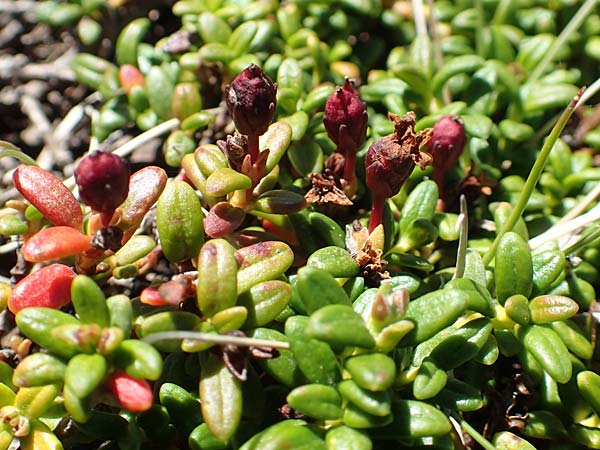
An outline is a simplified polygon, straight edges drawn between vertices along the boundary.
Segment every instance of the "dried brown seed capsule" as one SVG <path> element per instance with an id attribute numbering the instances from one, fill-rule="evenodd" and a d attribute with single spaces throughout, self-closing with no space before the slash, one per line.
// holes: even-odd
<path id="1" fill-rule="evenodd" d="M 415 133 L 414 127 L 416 116 L 412 110 L 402 117 L 389 113 L 389 118 L 394 122 L 394 133 L 380 139 L 371 145 L 367 153 L 365 161 L 366 175 L 366 183 L 373 195 L 373 203 L 369 231 L 373 230 L 381 221 L 385 200 L 397 194 L 404 183 L 412 172 L 416 164 L 423 168 L 430 164 L 432 160 L 430 154 L 420 152 L 421 147 L 425 145 L 430 138 L 432 130 L 428 129 Z"/>

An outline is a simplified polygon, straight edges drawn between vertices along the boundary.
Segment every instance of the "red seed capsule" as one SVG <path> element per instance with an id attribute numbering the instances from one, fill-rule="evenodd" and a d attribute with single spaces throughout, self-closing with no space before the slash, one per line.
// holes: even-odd
<path id="1" fill-rule="evenodd" d="M 24 165 L 17 168 L 13 174 L 13 181 L 17 190 L 53 224 L 68 226 L 80 230 L 82 229 L 83 219 L 81 208 L 75 197 L 67 187 L 56 177 L 49 172 L 34 166 L 28 166 Z"/>
<path id="2" fill-rule="evenodd" d="M 360 98 L 358 92 L 350 81 L 346 81 L 343 87 L 338 87 L 326 102 L 323 122 L 329 137 L 343 153 L 350 151 L 355 152 L 365 141 L 368 122 L 368 118 L 366 105 Z"/>
<path id="3" fill-rule="evenodd" d="M 82 202 L 101 214 L 103 225 L 108 226 L 115 210 L 127 197 L 129 189 L 129 170 L 124 160 L 118 156 L 108 152 L 96 151 L 83 158 L 77 167 L 74 174 Z"/>
<path id="4" fill-rule="evenodd" d="M 67 304 L 71 301 L 71 284 L 76 275 L 68 266 L 61 264 L 53 264 L 42 268 L 30 274 L 17 283 L 12 292 L 8 302 L 8 309 L 15 314 L 24 308 L 33 307 L 45 307 L 57 309 Z"/>
<path id="5" fill-rule="evenodd" d="M 153 397 L 152 390 L 148 382 L 144 380 L 132 377 L 123 372 L 117 371 L 112 374 L 108 379 L 106 384 L 108 388 L 118 400 L 121 406 L 128 411 L 135 413 L 143 412 L 151 408 L 153 401 Z"/>
<path id="6" fill-rule="evenodd" d="M 238 131 L 242 134 L 259 136 L 265 133 L 274 116 L 276 103 L 277 85 L 266 75 L 262 69 L 255 64 L 251 64 L 238 75 L 225 89 L 225 98 L 228 110 Z"/>
<path id="7" fill-rule="evenodd" d="M 436 178 L 441 178 L 449 170 L 456 165 L 464 149 L 467 139 L 463 121 L 457 115 L 446 115 L 437 121 L 433 128 L 433 133 L 428 145 L 428 152 L 432 155 L 433 159 L 432 164 L 436 173 Z"/>
<path id="8" fill-rule="evenodd" d="M 89 236 L 85 235 L 78 231 L 70 227 L 62 226 L 57 226 L 41 230 L 26 241 L 22 248 L 22 253 L 26 261 L 33 262 L 41 262 L 61 259 L 70 256 L 79 254 L 90 249 L 91 245 Z"/>

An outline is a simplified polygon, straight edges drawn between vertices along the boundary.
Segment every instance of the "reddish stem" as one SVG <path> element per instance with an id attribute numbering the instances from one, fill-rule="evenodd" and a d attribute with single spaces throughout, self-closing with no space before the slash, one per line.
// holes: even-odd
<path id="1" fill-rule="evenodd" d="M 382 223 L 384 207 L 386 199 L 386 197 L 374 195 L 373 196 L 371 214 L 369 224 L 369 233 L 373 232 L 376 227 Z"/>
<path id="2" fill-rule="evenodd" d="M 434 180 L 438 186 L 439 197 L 443 199 L 444 188 L 445 172 L 439 169 L 435 170 L 434 169 L 433 178 Z"/>
<path id="3" fill-rule="evenodd" d="M 355 178 L 356 166 L 356 149 L 345 152 L 345 159 L 343 177 L 350 185 Z"/>
<path id="4" fill-rule="evenodd" d="M 100 212 L 101 221 L 103 226 L 103 227 L 107 227 L 110 225 L 112 218 L 114 214 L 114 209 L 113 211 L 107 212 Z"/>
<path id="5" fill-rule="evenodd" d="M 260 152 L 259 147 L 259 136 L 257 135 L 247 135 L 247 150 L 251 157 L 251 163 L 254 164 L 258 158 L 259 152 Z"/>

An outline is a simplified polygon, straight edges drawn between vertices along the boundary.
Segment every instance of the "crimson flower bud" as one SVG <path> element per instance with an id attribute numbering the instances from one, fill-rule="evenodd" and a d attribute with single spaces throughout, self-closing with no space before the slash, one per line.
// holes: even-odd
<path id="1" fill-rule="evenodd" d="M 338 87 L 326 102 L 323 122 L 329 137 L 337 146 L 342 152 L 353 151 L 355 152 L 365 141 L 368 122 L 368 117 L 365 103 L 361 100 L 357 91 L 351 82 L 347 80 L 343 87 Z"/>
<path id="2" fill-rule="evenodd" d="M 225 89 L 225 98 L 228 110 L 238 131 L 242 134 L 252 136 L 260 136 L 266 132 L 275 112 L 277 85 L 266 75 L 262 69 L 255 64 L 251 64 L 238 75 Z"/>
<path id="3" fill-rule="evenodd" d="M 389 118 L 394 122 L 394 133 L 384 137 L 373 143 L 367 151 L 365 162 L 366 176 L 366 184 L 372 193 L 373 199 L 372 211 L 369 228 L 370 232 L 381 223 L 385 200 L 397 194 L 412 172 L 417 163 L 422 169 L 431 163 L 431 156 L 420 151 L 421 147 L 427 143 L 430 138 L 432 130 L 428 129 L 415 133 L 414 129 L 416 116 L 412 110 L 402 117 L 389 113 Z"/>
<path id="4" fill-rule="evenodd" d="M 436 173 L 437 177 L 443 177 L 443 174 L 456 165 L 464 149 L 467 139 L 463 121 L 457 115 L 446 115 L 437 121 L 433 128 L 433 133 L 428 145 L 428 152 L 432 155 L 433 159 L 432 164 Z"/>
<path id="5" fill-rule="evenodd" d="M 129 189 L 129 170 L 124 160 L 118 156 L 108 152 L 96 151 L 83 158 L 77 167 L 74 174 L 79 191 L 79 195 L 82 202 L 101 214 L 103 224 L 107 227 L 115 210 L 127 197 Z"/>

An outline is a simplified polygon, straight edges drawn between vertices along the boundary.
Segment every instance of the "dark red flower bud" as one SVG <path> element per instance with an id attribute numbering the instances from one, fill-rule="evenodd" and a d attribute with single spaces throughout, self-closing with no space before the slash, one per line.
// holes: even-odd
<path id="1" fill-rule="evenodd" d="M 107 226 L 116 208 L 126 199 L 129 189 L 129 170 L 124 160 L 118 156 L 108 152 L 95 151 L 82 159 L 75 171 L 74 175 L 79 191 L 80 200 L 102 215 L 103 224 Z"/>
<path id="2" fill-rule="evenodd" d="M 365 103 L 360 98 L 358 92 L 350 81 L 346 81 L 345 85 L 337 88 L 327 101 L 325 107 L 325 112 L 323 120 L 324 125 L 330 138 L 342 152 L 355 152 L 365 141 L 368 122 L 368 117 Z"/>
<path id="3" fill-rule="evenodd" d="M 437 175 L 440 177 L 451 168 L 456 165 L 464 149 L 467 139 L 463 121 L 458 116 L 452 115 L 446 115 L 437 121 L 433 128 L 433 133 L 428 145 L 428 150 L 433 158 L 432 164 Z"/>
<path id="4" fill-rule="evenodd" d="M 250 136 L 254 135 L 259 136 L 266 132 L 275 112 L 277 85 L 267 76 L 261 68 L 256 65 L 252 64 L 241 72 L 225 89 L 225 98 L 228 110 L 238 131 L 242 134 Z"/>
<path id="5" fill-rule="evenodd" d="M 366 177 L 366 183 L 373 195 L 373 204 L 369 230 L 372 231 L 381 221 L 385 199 L 389 198 L 397 194 L 412 172 L 417 163 L 422 169 L 431 163 L 431 156 L 420 151 L 421 147 L 425 145 L 430 138 L 432 130 L 428 129 L 415 133 L 414 129 L 416 116 L 412 110 L 402 117 L 389 113 L 389 118 L 394 122 L 394 133 L 384 137 L 373 143 L 368 150 L 365 161 Z"/>

